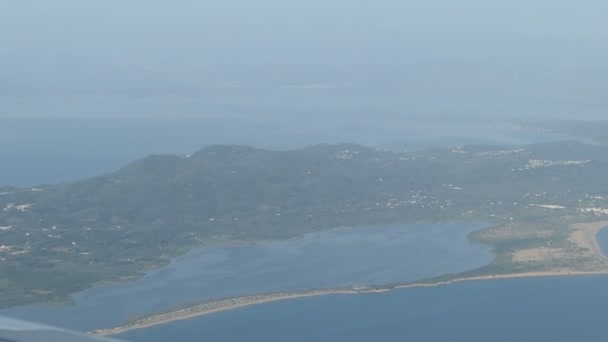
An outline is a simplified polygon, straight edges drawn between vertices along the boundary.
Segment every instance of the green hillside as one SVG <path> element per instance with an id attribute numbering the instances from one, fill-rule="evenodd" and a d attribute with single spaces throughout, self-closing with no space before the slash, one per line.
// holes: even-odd
<path id="1" fill-rule="evenodd" d="M 148 269 L 160 266 L 176 255 L 197 246 L 259 240 L 290 238 L 309 232 L 343 226 L 462 219 L 481 219 L 501 222 L 507 220 L 531 221 L 557 215 L 597 215 L 584 209 L 607 206 L 608 188 L 608 148 L 572 142 L 563 142 L 514 148 L 480 146 L 452 149 L 438 149 L 410 152 L 380 151 L 353 144 L 321 145 L 285 152 L 269 151 L 239 146 L 209 146 L 187 157 L 156 155 L 133 162 L 115 173 L 71 183 L 41 186 L 31 189 L 0 188 L 0 307 L 30 302 L 65 300 L 69 294 L 100 283 L 134 279 Z"/>

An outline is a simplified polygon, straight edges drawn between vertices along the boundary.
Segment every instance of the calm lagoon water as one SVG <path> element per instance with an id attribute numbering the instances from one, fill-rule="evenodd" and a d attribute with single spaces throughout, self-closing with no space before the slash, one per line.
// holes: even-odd
<path id="1" fill-rule="evenodd" d="M 83 331 L 119 325 L 127 318 L 171 308 L 180 305 L 215 298 L 250 294 L 358 285 L 378 285 L 396 282 L 405 282 L 480 267 L 490 262 L 493 257 L 487 246 L 472 244 L 467 239 L 468 233 L 485 227 L 482 223 L 461 223 L 426 224 L 340 229 L 306 235 L 300 239 L 227 247 L 201 248 L 179 257 L 166 267 L 149 273 L 141 279 L 131 283 L 91 289 L 74 295 L 75 306 L 61 306 L 29 305 L 0 311 L 0 315 L 23 319 Z"/>
<path id="2" fill-rule="evenodd" d="M 459 283 L 428 288 L 412 288 L 381 294 L 335 295 L 268 303 L 167 324 L 124 334 L 119 337 L 134 342 L 154 342 L 174 339 L 188 341 L 369 341 L 605 341 L 608 334 L 606 319 L 608 312 L 608 275 L 508 279 Z M 608 228 L 599 232 L 598 239 L 604 252 L 608 251 Z"/>

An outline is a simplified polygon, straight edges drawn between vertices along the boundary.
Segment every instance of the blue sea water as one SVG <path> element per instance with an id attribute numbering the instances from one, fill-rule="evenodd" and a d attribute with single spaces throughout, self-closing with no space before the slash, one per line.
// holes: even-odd
<path id="1" fill-rule="evenodd" d="M 176 259 L 165 267 L 149 273 L 143 278 L 131 283 L 95 288 L 75 294 L 73 306 L 32 305 L 0 310 L 0 315 L 28 320 L 83 331 L 116 326 L 131 317 L 161 311 L 189 303 L 223 297 L 282 291 L 289 291 L 357 285 L 379 285 L 396 282 L 405 282 L 480 267 L 490 262 L 493 256 L 488 247 L 470 243 L 466 236 L 471 232 L 484 227 L 483 223 L 454 222 L 437 224 L 420 224 L 357 228 L 345 228 L 311 234 L 296 239 L 238 246 L 203 248 L 192 251 Z"/>
<path id="2" fill-rule="evenodd" d="M 386 294 L 336 295 L 291 300 L 263 304 L 158 326 L 124 334 L 119 337 L 132 342 L 189 341 L 346 341 L 350 342 L 365 341 L 605 341 L 608 334 L 606 319 L 608 303 L 608 276 L 582 276 L 511 279 L 462 283 L 426 288 L 405 289 Z"/>
<path id="3" fill-rule="evenodd" d="M 385 122 L 376 119 L 367 121 L 320 118 L 314 120 L 308 115 L 301 116 L 306 120 L 279 119 L 283 115 L 277 115 L 265 120 L 254 114 L 251 118 L 211 117 L 203 119 L 159 120 L 127 119 L 0 119 L 0 186 L 30 186 L 71 181 L 114 171 L 135 160 L 150 154 L 190 154 L 209 144 L 239 144 L 279 150 L 299 148 L 318 143 L 353 142 L 374 147 L 404 149 L 409 150 L 430 147 L 446 147 L 475 144 L 504 145 L 516 145 L 561 140 L 565 137 L 554 134 L 519 129 L 514 125 L 476 120 L 403 120 Z"/>
<path id="4" fill-rule="evenodd" d="M 120 338 L 135 342 L 151 342 L 175 340 L 190 341 L 362 341 L 605 341 L 608 334 L 606 319 L 608 312 L 608 275 L 591 276 L 543 277 L 466 282 L 425 288 L 410 288 L 382 294 L 333 295 L 267 303 L 176 322 L 122 334 Z M 598 240 L 604 252 L 608 251 L 608 229 L 602 229 L 598 235 Z"/>
<path id="5" fill-rule="evenodd" d="M 596 238 L 599 244 L 602 251 L 605 255 L 608 255 L 608 227 L 606 227 L 598 232 Z"/>

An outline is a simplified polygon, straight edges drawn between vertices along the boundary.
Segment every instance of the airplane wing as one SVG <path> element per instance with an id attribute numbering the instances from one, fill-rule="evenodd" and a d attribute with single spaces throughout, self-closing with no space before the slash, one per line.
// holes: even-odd
<path id="1" fill-rule="evenodd" d="M 33 323 L 4 317 L 0 317 L 0 342 L 112 342 L 110 341 L 118 342 L 116 340 L 78 333 L 70 331 Z"/>

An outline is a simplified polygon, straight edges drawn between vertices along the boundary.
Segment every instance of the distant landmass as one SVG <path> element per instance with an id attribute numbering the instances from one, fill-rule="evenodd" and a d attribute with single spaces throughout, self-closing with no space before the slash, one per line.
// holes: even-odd
<path id="1" fill-rule="evenodd" d="M 581 138 L 586 139 L 585 141 L 590 143 L 602 145 L 608 145 L 608 121 L 603 120 L 601 121 L 560 121 L 536 123 L 529 126 L 527 128 L 535 129 L 539 132 L 558 134 L 580 139 Z"/>
<path id="2" fill-rule="evenodd" d="M 26 189 L 9 187 L 0 189 L 0 261 L 0 306 L 4 307 L 34 302 L 69 300 L 69 294 L 96 285 L 133 279 L 194 247 L 296 237 L 306 233 L 343 226 L 457 220 L 483 220 L 495 223 L 495 227 L 473 234 L 471 239 L 492 245 L 498 257 L 490 266 L 474 272 L 474 276 L 539 271 L 602 271 L 607 268 L 604 260 L 595 251 L 585 252 L 588 231 L 574 224 L 601 220 L 608 212 L 608 147 L 567 141 L 518 147 L 478 146 L 425 150 L 412 152 L 377 150 L 354 144 L 319 145 L 291 151 L 270 151 L 241 146 L 209 146 L 189 156 L 155 155 L 133 162 L 117 172 L 76 182 L 54 185 L 42 185 Z"/>

